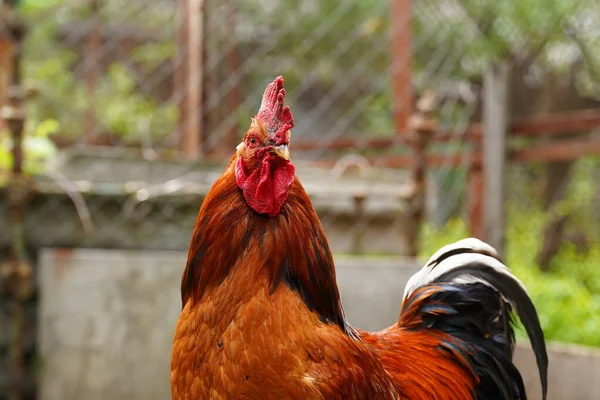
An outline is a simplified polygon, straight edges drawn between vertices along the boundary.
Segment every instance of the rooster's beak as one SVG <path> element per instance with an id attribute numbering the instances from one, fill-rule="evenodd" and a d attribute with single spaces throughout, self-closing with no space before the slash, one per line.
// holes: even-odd
<path id="1" fill-rule="evenodd" d="M 287 145 L 278 145 L 280 146 L 275 146 L 271 149 L 272 154 L 276 155 L 284 159 L 285 160 L 289 160 L 290 158 L 290 154 L 289 149 Z"/>

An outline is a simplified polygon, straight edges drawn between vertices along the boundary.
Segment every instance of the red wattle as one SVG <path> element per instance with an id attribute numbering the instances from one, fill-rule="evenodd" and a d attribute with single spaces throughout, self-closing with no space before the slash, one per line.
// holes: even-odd
<path id="1" fill-rule="evenodd" d="M 290 162 L 268 154 L 265 157 L 259 167 L 254 170 L 249 176 L 247 173 L 242 156 L 237 160 L 235 171 L 237 185 L 242 189 L 244 197 L 248 205 L 257 212 L 261 214 L 266 214 L 270 217 L 277 216 L 288 197 L 290 185 L 294 182 L 295 168 Z"/>

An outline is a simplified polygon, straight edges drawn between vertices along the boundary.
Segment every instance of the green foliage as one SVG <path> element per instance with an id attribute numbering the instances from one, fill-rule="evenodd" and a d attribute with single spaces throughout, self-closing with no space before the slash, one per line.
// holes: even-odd
<path id="1" fill-rule="evenodd" d="M 383 133 L 393 132 L 394 129 L 392 124 L 393 120 L 392 120 L 389 107 L 392 103 L 391 98 L 391 94 L 388 90 L 383 92 L 374 94 L 367 103 L 363 115 L 368 116 L 363 123 L 364 132 L 371 135 L 380 135 Z"/>
<path id="2" fill-rule="evenodd" d="M 552 69 L 561 69 L 561 62 L 572 66 L 573 59 L 564 56 L 565 44 L 578 45 L 567 32 L 568 28 L 580 32 L 587 32 L 588 28 L 572 23 L 582 19 L 592 11 L 598 12 L 598 5 L 591 0 L 572 1 L 564 0 L 510 0 L 496 1 L 466 0 L 446 1 L 440 8 L 440 2 L 436 0 L 423 0 L 417 7 L 415 26 L 417 37 L 431 37 L 423 45 L 417 48 L 417 58 L 419 63 L 429 63 L 432 54 L 443 45 L 446 49 L 446 56 L 458 55 L 460 62 L 455 62 L 451 71 L 453 76 L 459 79 L 480 75 L 487 64 L 491 61 L 507 57 L 526 58 L 541 55 L 540 60 Z M 431 24 L 433 15 L 441 16 L 444 24 Z M 584 34 L 582 39 L 586 45 L 594 40 Z M 564 50 L 559 58 L 552 57 L 558 48 Z"/>
<path id="3" fill-rule="evenodd" d="M 101 120 L 110 132 L 118 134 L 126 140 L 131 139 L 139 139 L 140 134 L 144 134 L 143 129 L 148 128 L 154 138 L 169 135 L 177 119 L 176 107 L 172 105 L 160 105 L 149 97 L 143 95 L 136 91 L 136 84 L 130 71 L 123 64 L 115 63 L 109 69 L 106 79 L 97 92 L 98 104 L 97 110 Z"/>
<path id="4" fill-rule="evenodd" d="M 73 33 L 68 33 L 66 39 L 62 36 L 61 29 L 69 32 L 70 25 L 87 21 L 91 11 L 83 4 L 67 4 L 57 0 L 33 1 L 24 1 L 22 9 L 31 26 L 25 45 L 23 65 L 25 78 L 34 81 L 41 94 L 28 104 L 29 118 L 36 122 L 52 119 L 59 121 L 61 136 L 80 137 L 85 130 L 90 108 L 94 109 L 100 130 L 122 137 L 125 141 L 138 139 L 142 136 L 148 136 L 156 140 L 171 134 L 177 119 L 176 106 L 156 98 L 152 90 L 140 90 L 144 85 L 143 81 L 173 57 L 175 46 L 173 38 L 159 39 L 142 43 L 130 50 L 130 59 L 125 63 L 120 60 L 112 62 L 106 67 L 100 66 L 100 76 L 94 91 L 90 92 L 84 77 L 87 68 L 81 52 L 88 40 L 86 35 L 76 37 L 79 41 L 73 42 Z M 121 15 L 127 15 L 128 8 L 118 8 L 115 2 L 103 2 L 103 20 L 103 26 L 109 29 Z M 141 28 L 155 28 L 159 19 L 164 20 L 165 14 L 149 6 L 144 14 L 145 18 L 138 22 Z M 112 56 L 106 49 L 118 50 L 113 43 L 109 42 L 101 46 L 100 57 Z M 153 13 L 159 15 L 155 19 Z"/>
<path id="5" fill-rule="evenodd" d="M 287 85 L 297 88 L 290 98 L 290 102 L 308 88 L 316 88 L 318 93 L 328 94 L 321 104 L 314 104 L 318 108 L 324 108 L 331 101 L 331 108 L 345 113 L 342 119 L 352 120 L 352 129 L 372 133 L 391 132 L 391 100 L 388 75 L 390 60 L 389 56 L 388 23 L 386 15 L 390 2 L 382 0 L 354 0 L 348 1 L 326 0 L 311 2 L 300 2 L 293 0 L 279 0 L 266 7 L 264 1 L 246 0 L 238 4 L 238 19 L 244 21 L 260 21 L 260 28 L 255 31 L 256 37 L 247 44 L 243 38 L 240 44 L 241 53 L 250 55 L 248 76 L 257 84 L 265 80 L 265 72 L 274 71 L 285 76 Z M 217 36 L 216 30 L 222 29 L 220 21 L 213 21 L 209 35 Z M 258 52 L 265 52 L 264 57 L 257 58 L 254 46 L 258 46 Z M 229 32 L 225 31 L 220 40 L 227 42 Z M 312 118 L 324 118 L 321 114 Z"/>
<path id="6" fill-rule="evenodd" d="M 598 172 L 600 169 L 600 157 L 587 157 L 577 161 L 574 166 L 570 178 L 565 197 L 556 206 L 559 215 L 569 215 L 569 226 L 575 226 L 581 230 L 586 232 L 590 237 L 600 239 L 600 215 L 594 206 L 596 193 L 598 189 Z"/>
<path id="7" fill-rule="evenodd" d="M 42 122 L 36 125 L 30 123 L 25 127 L 26 135 L 23 144 L 24 156 L 23 171 L 28 174 L 37 174 L 41 173 L 45 170 L 46 162 L 54 156 L 57 150 L 54 144 L 49 138 L 50 135 L 56 133 L 59 129 L 58 121 L 49 119 Z M 9 134 L 5 131 L 0 133 L 0 185 L 3 185 L 8 177 L 8 171 L 12 168 L 13 162 L 12 151 L 13 143 Z"/>
<path id="8" fill-rule="evenodd" d="M 172 59 L 175 55 L 176 50 L 174 42 L 149 42 L 151 43 L 146 43 L 139 46 L 132 51 L 130 55 L 132 60 L 136 62 L 141 63 L 145 71 L 151 72 L 167 60 Z"/>
<path id="9" fill-rule="evenodd" d="M 47 10 L 52 7 L 60 4 L 61 0 L 22 0 L 20 6 L 21 11 L 26 14 L 34 13 Z"/>

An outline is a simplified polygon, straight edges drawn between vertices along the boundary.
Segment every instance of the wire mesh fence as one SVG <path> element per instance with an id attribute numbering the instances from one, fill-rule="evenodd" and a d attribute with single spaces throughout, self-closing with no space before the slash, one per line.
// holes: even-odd
<path id="1" fill-rule="evenodd" d="M 598 153 L 597 114 L 576 114 L 578 110 L 600 108 L 599 7 L 593 0 L 507 0 L 502 2 L 470 0 L 237 0 L 143 0 L 22 0 L 17 8 L 28 30 L 22 50 L 21 68 L 25 86 L 35 87 L 35 96 L 26 101 L 24 172 L 36 176 L 37 188 L 23 223 L 26 243 L 41 247 L 183 250 L 187 247 L 198 206 L 257 112 L 263 89 L 277 74 L 285 76 L 288 101 L 296 120 L 291 147 L 297 170 L 319 213 L 336 253 L 409 254 L 406 226 L 422 211 L 414 195 L 415 127 L 409 123 L 421 111 L 436 122 L 423 153 L 426 170 L 426 221 L 441 229 L 453 218 L 471 221 L 482 194 L 472 171 L 481 171 L 484 74 L 491 63 L 505 59 L 510 69 L 508 112 L 514 121 L 508 141 L 507 196 L 508 236 L 536 231 L 539 264 L 556 269 L 556 241 L 573 244 L 566 252 L 583 253 L 598 236 L 598 162 L 588 154 Z M 0 187 L 9 182 L 14 161 L 10 133 L 4 128 L 0 134 Z M 0 46 L 0 88 L 8 94 L 12 57 L 11 38 L 5 31 Z M 0 18 L 5 29 L 11 17 L 12 2 L 2 2 Z M 573 112 L 560 123 L 539 115 Z M 10 246 L 11 230 L 0 230 L 0 243 Z M 511 224 L 538 215 L 537 224 Z M 10 206 L 0 205 L 7 215 Z"/>
<path id="2" fill-rule="evenodd" d="M 458 206 L 460 185 L 451 183 L 466 178 L 466 169 L 455 169 L 454 157 L 473 145 L 461 140 L 472 122 L 481 120 L 481 76 L 489 62 L 501 57 L 511 58 L 512 82 L 511 111 L 515 118 L 550 112 L 594 107 L 595 101 L 584 96 L 595 93 L 593 50 L 599 40 L 589 21 L 597 8 L 590 2 L 558 3 L 546 10 L 534 0 L 517 7 L 465 0 L 447 1 L 419 1 L 392 14 L 388 0 L 301 2 L 283 1 L 203 2 L 202 12 L 190 12 L 201 3 L 152 0 L 145 3 L 98 0 L 26 2 L 23 10 L 30 30 L 24 53 L 25 77 L 33 79 L 40 93 L 30 102 L 28 125 L 42 135 L 53 131 L 52 140 L 57 146 L 90 145 L 134 146 L 159 151 L 189 149 L 189 136 L 197 136 L 191 154 L 225 161 L 255 113 L 262 90 L 275 75 L 284 74 L 289 89 L 288 100 L 298 120 L 294 133 L 297 160 L 329 161 L 329 166 L 347 152 L 367 155 L 371 165 L 407 165 L 408 150 L 401 133 L 407 129 L 405 116 L 412 114 L 415 99 L 427 89 L 434 89 L 438 98 L 435 115 L 441 130 L 450 130 L 457 140 L 431 148 L 442 156 L 435 180 L 452 191 L 443 208 L 451 210 Z M 390 139 L 383 146 L 371 146 L 376 138 Z M 413 41 L 396 38 L 412 31 Z"/>

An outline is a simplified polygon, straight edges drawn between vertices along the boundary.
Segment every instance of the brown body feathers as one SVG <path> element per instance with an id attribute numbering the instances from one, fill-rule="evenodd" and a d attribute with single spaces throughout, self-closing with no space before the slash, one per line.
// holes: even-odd
<path id="1" fill-rule="evenodd" d="M 304 190 L 297 180 L 291 185 L 288 200 L 277 217 L 271 218 L 258 214 L 249 208 L 235 183 L 232 161 L 223 176 L 217 181 L 201 207 L 192 241 L 187 265 L 182 281 L 183 310 L 177 326 L 173 349 L 171 379 L 174 399 L 322 399 L 326 398 L 393 399 L 397 397 L 387 374 L 367 345 L 354 339 L 355 332 L 346 325 L 335 280 L 332 258 L 320 224 Z"/>

